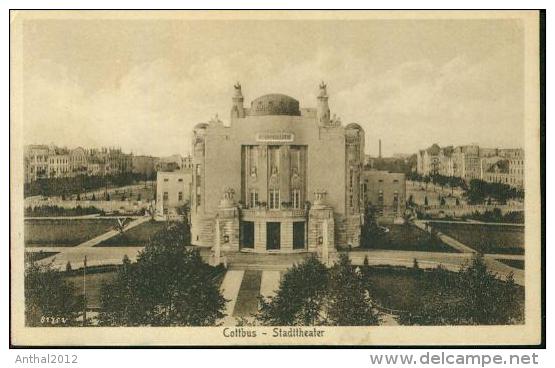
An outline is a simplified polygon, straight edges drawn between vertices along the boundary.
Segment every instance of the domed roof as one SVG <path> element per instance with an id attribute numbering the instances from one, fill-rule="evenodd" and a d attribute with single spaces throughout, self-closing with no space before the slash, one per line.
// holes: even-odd
<path id="1" fill-rule="evenodd" d="M 259 116 L 264 115 L 281 115 L 300 116 L 299 103 L 297 100 L 289 96 L 282 94 L 268 94 L 257 98 L 251 102 L 251 106 L 250 115 L 255 115 Z"/>
<path id="2" fill-rule="evenodd" d="M 351 123 L 349 124 L 344 128 L 347 129 L 355 129 L 360 131 L 364 131 L 364 130 L 359 124 L 355 123 Z"/>
<path id="3" fill-rule="evenodd" d="M 208 123 L 202 122 L 203 123 L 199 123 L 195 125 L 193 129 L 197 130 L 198 129 L 206 129 L 208 127 Z"/>

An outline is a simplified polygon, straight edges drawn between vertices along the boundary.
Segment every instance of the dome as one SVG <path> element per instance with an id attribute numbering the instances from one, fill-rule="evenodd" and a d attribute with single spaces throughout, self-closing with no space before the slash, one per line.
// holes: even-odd
<path id="1" fill-rule="evenodd" d="M 281 94 L 269 94 L 257 98 L 251 102 L 250 115 L 262 116 L 263 115 L 281 115 L 300 116 L 299 103 L 297 100 L 289 96 Z"/>
<path id="2" fill-rule="evenodd" d="M 208 123 L 199 123 L 195 125 L 193 129 L 195 130 L 200 129 L 206 129 L 208 127 Z"/>
<path id="3" fill-rule="evenodd" d="M 365 131 L 364 130 L 359 124 L 355 123 L 351 123 L 349 124 L 344 128 L 347 129 L 352 129 L 361 131 Z"/>

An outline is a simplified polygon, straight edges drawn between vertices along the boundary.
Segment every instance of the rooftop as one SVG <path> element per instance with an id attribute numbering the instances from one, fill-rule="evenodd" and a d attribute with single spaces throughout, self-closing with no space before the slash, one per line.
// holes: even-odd
<path id="1" fill-rule="evenodd" d="M 300 116 L 299 101 L 289 96 L 282 94 L 268 94 L 259 97 L 252 101 L 251 104 L 250 115 L 260 116 L 267 115 L 279 115 Z"/>

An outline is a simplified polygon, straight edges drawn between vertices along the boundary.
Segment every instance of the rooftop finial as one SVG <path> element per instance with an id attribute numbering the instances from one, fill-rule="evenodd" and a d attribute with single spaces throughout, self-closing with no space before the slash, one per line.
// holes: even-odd
<path id="1" fill-rule="evenodd" d="M 320 91 L 319 95 L 320 97 L 324 97 L 327 96 L 327 86 L 325 82 L 323 81 L 322 81 L 319 86 Z"/>
<path id="2" fill-rule="evenodd" d="M 242 98 L 241 86 L 240 82 L 236 82 L 236 84 L 234 84 L 234 97 L 238 98 Z"/>

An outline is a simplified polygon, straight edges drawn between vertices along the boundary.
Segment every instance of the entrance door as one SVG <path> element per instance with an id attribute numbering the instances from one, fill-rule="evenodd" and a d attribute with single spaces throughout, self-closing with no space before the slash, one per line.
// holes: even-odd
<path id="1" fill-rule="evenodd" d="M 280 248 L 280 223 L 278 222 L 267 222 L 267 229 L 266 249 L 269 250 L 279 250 Z"/>
<path id="2" fill-rule="evenodd" d="M 252 249 L 254 248 L 254 222 L 248 221 L 242 221 L 241 223 L 240 236 L 241 241 L 240 242 L 241 248 Z"/>

